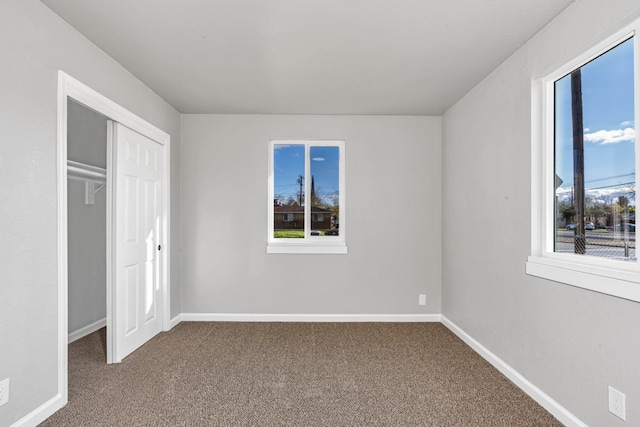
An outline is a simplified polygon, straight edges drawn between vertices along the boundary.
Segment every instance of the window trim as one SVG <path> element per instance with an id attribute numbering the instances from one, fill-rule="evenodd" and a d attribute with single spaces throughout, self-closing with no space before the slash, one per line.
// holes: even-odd
<path id="1" fill-rule="evenodd" d="M 267 245 L 266 253 L 273 254 L 347 254 L 346 233 L 346 215 L 345 144 L 345 140 L 328 140 L 295 139 L 291 140 L 270 140 L 268 146 L 268 202 L 268 207 Z M 275 197 L 274 190 L 274 149 L 275 145 L 305 145 L 305 177 L 311 176 L 310 148 L 319 146 L 338 147 L 339 151 L 339 187 L 340 229 L 338 236 L 315 236 L 311 234 L 312 230 L 311 205 L 305 203 L 304 227 L 305 235 L 303 239 L 292 239 L 274 238 L 274 214 L 273 201 Z M 310 194 L 310 179 L 305 179 L 305 194 Z"/>
<path id="2" fill-rule="evenodd" d="M 634 117 L 636 130 L 640 124 L 640 20 L 636 20 L 553 72 L 542 78 L 534 79 L 531 86 L 532 102 L 531 154 L 531 253 L 526 263 L 526 274 L 634 301 L 640 302 L 640 256 L 636 262 L 629 262 L 589 256 L 553 252 L 555 219 L 554 188 L 554 82 L 630 38 L 634 36 L 634 89 L 635 106 Z M 636 169 L 640 164 L 640 148 L 636 137 Z M 639 180 L 636 180 L 636 194 L 638 194 Z"/>

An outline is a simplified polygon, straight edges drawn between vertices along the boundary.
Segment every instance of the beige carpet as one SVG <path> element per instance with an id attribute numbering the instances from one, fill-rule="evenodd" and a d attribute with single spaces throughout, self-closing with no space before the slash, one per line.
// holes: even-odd
<path id="1" fill-rule="evenodd" d="M 45 422 L 42 426 L 557 426 L 562 425 L 442 325 L 438 323 L 215 323 L 183 322 L 168 333 L 162 333 L 117 365 L 105 365 L 104 329 L 69 345 L 69 404 Z"/>

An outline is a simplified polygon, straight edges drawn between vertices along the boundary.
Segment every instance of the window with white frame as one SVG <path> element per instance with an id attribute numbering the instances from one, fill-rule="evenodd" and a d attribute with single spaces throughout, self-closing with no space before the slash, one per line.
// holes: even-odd
<path id="1" fill-rule="evenodd" d="M 635 145 L 640 80 L 636 66 L 639 48 L 636 34 L 639 27 L 637 22 L 535 84 L 534 91 L 541 90 L 541 95 L 533 93 L 532 184 L 533 195 L 532 232 L 532 254 L 527 263 L 527 273 L 557 281 L 633 300 L 640 301 L 640 268 L 636 251 L 636 171 L 639 158 Z M 537 100 L 541 100 L 540 109 L 536 109 Z"/>
<path id="2" fill-rule="evenodd" d="M 267 253 L 347 253 L 345 234 L 346 215 L 345 204 L 345 142 L 338 140 L 271 140 L 269 144 L 269 172 L 268 187 L 270 204 L 269 202 Z"/>

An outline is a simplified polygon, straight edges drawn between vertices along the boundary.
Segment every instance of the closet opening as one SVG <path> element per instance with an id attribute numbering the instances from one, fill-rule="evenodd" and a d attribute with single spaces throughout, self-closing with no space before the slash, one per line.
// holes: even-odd
<path id="1" fill-rule="evenodd" d="M 67 105 L 67 191 L 68 241 L 68 326 L 69 344 L 107 326 L 107 153 L 107 134 L 108 118 L 68 98 Z M 100 333 L 103 343 L 105 363 L 107 358 L 106 339 L 106 330 Z"/>

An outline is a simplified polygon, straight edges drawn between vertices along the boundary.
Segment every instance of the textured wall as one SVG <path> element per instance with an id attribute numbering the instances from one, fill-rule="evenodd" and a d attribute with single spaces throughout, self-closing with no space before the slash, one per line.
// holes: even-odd
<path id="1" fill-rule="evenodd" d="M 0 280 L 0 379 L 11 378 L 11 394 L 9 403 L 0 408 L 0 425 L 10 425 L 56 396 L 58 388 L 57 312 L 58 308 L 57 227 L 57 151 L 56 133 L 58 70 L 62 70 L 172 135 L 172 181 L 175 257 L 172 261 L 172 276 L 174 287 L 173 311 L 179 313 L 178 277 L 179 217 L 179 158 L 180 118 L 176 111 L 112 59 L 36 0 L 5 0 L 0 7 L 0 49 L 2 53 L 0 111 L 0 229 L 0 257 L 2 268 Z"/>
<path id="2" fill-rule="evenodd" d="M 594 426 L 615 426 L 625 424 L 607 411 L 607 385 L 613 386 L 627 394 L 627 425 L 640 425 L 640 370 L 637 365 L 640 358 L 640 304 L 525 275 L 525 263 L 530 252 L 531 79 L 544 76 L 601 40 L 604 34 L 619 27 L 633 16 L 640 16 L 640 4 L 635 0 L 607 2 L 596 0 L 577 1 L 446 113 L 443 119 L 443 314 L 587 424 Z"/>
<path id="3" fill-rule="evenodd" d="M 432 314 L 440 311 L 440 118 L 421 117 L 184 115 L 181 160 L 182 232 L 182 312 L 187 313 L 376 314 Z M 344 139 L 346 152 L 347 242 L 349 251 L 348 255 L 298 255 L 266 254 L 268 140 L 289 138 Z M 418 306 L 418 294 L 427 294 L 427 306 Z"/>

